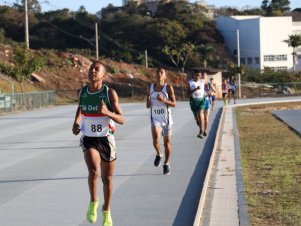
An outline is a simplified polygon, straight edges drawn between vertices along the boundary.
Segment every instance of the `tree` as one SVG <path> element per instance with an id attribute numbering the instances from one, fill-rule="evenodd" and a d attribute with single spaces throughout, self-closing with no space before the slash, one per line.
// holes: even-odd
<path id="1" fill-rule="evenodd" d="M 36 72 L 40 70 L 44 64 L 43 58 L 39 57 L 35 57 L 30 51 L 30 50 L 26 49 L 24 45 L 16 45 L 14 49 L 13 58 L 14 58 L 15 68 L 15 79 L 20 83 L 21 91 L 22 93 L 23 91 L 23 82 L 24 80 L 29 78 L 33 72 Z"/>
<path id="2" fill-rule="evenodd" d="M 41 6 L 38 0 L 27 0 L 27 4 L 29 12 L 34 13 L 41 13 Z M 16 1 L 18 2 L 14 3 L 14 7 L 20 11 L 24 11 L 24 0 L 21 0 L 21 2 L 18 0 Z"/>
<path id="3" fill-rule="evenodd" d="M 211 54 L 214 50 L 213 46 L 207 45 L 202 44 L 197 47 L 197 51 L 200 53 L 201 59 L 203 62 L 203 67 L 207 68 L 207 61 L 211 55 Z"/>
<path id="4" fill-rule="evenodd" d="M 284 13 L 289 11 L 290 9 L 289 4 L 290 6 L 290 1 L 288 0 L 263 0 L 262 3 L 261 8 L 265 11 L 267 16 L 280 16 L 284 15 Z"/>
<path id="5" fill-rule="evenodd" d="M 195 47 L 193 44 L 189 43 L 184 43 L 177 47 L 174 45 L 173 47 L 167 46 L 166 45 L 162 51 L 165 54 L 169 56 L 173 64 L 177 67 L 178 71 L 184 73 L 185 66 L 188 59 L 190 55 Z M 184 93 L 183 82 L 183 78 L 180 73 L 181 79 L 182 98 L 184 101 Z"/>
<path id="6" fill-rule="evenodd" d="M 297 47 L 301 45 L 301 35 L 289 35 L 289 39 L 283 41 L 285 42 L 289 45 L 288 46 L 293 48 L 292 57 L 293 55 L 293 72 L 295 72 L 295 67 L 296 55 L 297 55 L 296 51 Z"/>
<path id="7" fill-rule="evenodd" d="M 183 73 L 185 68 L 186 63 L 190 55 L 195 47 L 196 46 L 190 43 L 185 43 L 183 44 L 182 44 L 178 47 L 175 45 L 171 47 L 172 46 L 165 46 L 163 50 L 161 51 L 165 54 L 168 55 L 173 64 L 177 67 L 178 71 Z"/>

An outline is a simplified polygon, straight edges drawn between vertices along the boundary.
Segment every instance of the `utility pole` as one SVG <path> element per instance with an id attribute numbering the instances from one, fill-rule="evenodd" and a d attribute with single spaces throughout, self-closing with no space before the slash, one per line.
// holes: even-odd
<path id="1" fill-rule="evenodd" d="M 27 0 L 24 0 L 24 4 L 25 18 L 25 41 L 26 49 L 29 49 L 29 35 L 28 20 L 28 7 Z"/>
<path id="2" fill-rule="evenodd" d="M 145 67 L 148 68 L 148 59 L 147 50 L 145 50 Z"/>
<path id="3" fill-rule="evenodd" d="M 95 26 L 95 41 L 96 51 L 95 49 L 96 53 L 96 59 L 98 60 L 99 59 L 99 55 L 98 40 L 98 25 L 96 21 Z"/>
<path id="4" fill-rule="evenodd" d="M 236 32 L 237 36 L 237 67 L 240 68 L 240 47 L 239 34 L 239 30 L 238 28 Z M 239 98 L 241 98 L 241 75 L 239 71 L 238 74 L 238 78 L 239 94 Z"/>

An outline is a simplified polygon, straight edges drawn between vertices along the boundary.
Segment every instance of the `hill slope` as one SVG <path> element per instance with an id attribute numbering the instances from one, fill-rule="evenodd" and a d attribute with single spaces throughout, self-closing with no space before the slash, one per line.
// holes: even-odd
<path id="1" fill-rule="evenodd" d="M 26 81 L 24 85 L 24 91 L 28 92 L 44 90 L 55 90 L 57 95 L 57 103 L 71 103 L 77 101 L 76 91 L 85 84 L 87 83 L 87 74 L 89 67 L 92 62 L 90 58 L 80 55 L 52 50 L 41 50 L 39 51 L 33 51 L 37 54 L 42 55 L 46 62 L 42 70 L 33 74 L 30 80 Z M 145 96 L 146 90 L 149 86 L 150 82 L 154 81 L 155 77 L 155 69 L 151 68 L 145 68 L 145 66 L 128 64 L 121 62 L 115 62 L 109 59 L 100 59 L 107 66 L 108 72 L 105 82 L 116 90 L 122 100 L 127 101 L 128 99 L 143 100 Z M 185 78 L 176 72 L 168 71 L 168 81 L 173 84 L 177 95 L 182 97 L 181 81 L 186 86 Z M 12 64 L 12 48 L 7 45 L 0 44 L 0 60 L 8 64 Z M 10 93 L 10 84 L 1 79 L 0 82 L 0 91 Z M 17 82 L 15 82 L 15 92 L 20 92 L 20 88 Z"/>

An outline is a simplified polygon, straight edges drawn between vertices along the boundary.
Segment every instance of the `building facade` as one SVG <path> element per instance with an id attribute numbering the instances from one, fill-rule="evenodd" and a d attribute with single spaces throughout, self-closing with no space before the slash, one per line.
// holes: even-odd
<path id="1" fill-rule="evenodd" d="M 144 3 L 144 4 L 147 3 L 154 2 L 158 2 L 163 1 L 161 0 L 123 0 L 123 6 L 127 5 L 129 2 L 136 2 L 138 5 Z M 163 0 L 164 2 L 177 1 L 175 0 Z"/>
<path id="2" fill-rule="evenodd" d="M 205 0 L 198 0 L 200 1 L 195 1 L 197 2 L 193 3 L 201 6 L 204 7 L 205 11 L 203 12 L 205 16 L 209 19 L 214 20 L 215 18 L 215 6 L 213 5 L 208 5 Z"/>
<path id="3" fill-rule="evenodd" d="M 293 22 L 291 16 L 277 17 L 247 16 L 233 16 L 229 17 L 217 17 L 217 28 L 223 36 L 230 55 L 235 58 L 236 58 L 238 63 L 246 65 L 250 68 L 262 70 L 266 67 L 270 67 L 276 71 L 293 71 L 293 48 L 288 46 L 288 45 L 284 40 L 289 40 L 289 35 L 296 34 L 301 34 L 301 22 Z M 301 71 L 301 53 L 300 48 L 297 51 L 295 66 L 296 71 Z M 241 58 L 238 61 L 237 57 Z"/>

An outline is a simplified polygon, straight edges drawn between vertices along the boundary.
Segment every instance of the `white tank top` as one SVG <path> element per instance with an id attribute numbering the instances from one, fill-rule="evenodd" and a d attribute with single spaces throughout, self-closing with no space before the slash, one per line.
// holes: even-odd
<path id="1" fill-rule="evenodd" d="M 192 79 L 189 82 L 190 88 L 191 90 L 195 89 L 199 86 L 201 88 L 192 93 L 192 98 L 198 98 L 196 99 L 203 98 L 205 94 L 204 88 L 204 84 L 203 80 L 201 80 L 197 81 L 197 82 Z"/>
<path id="2" fill-rule="evenodd" d="M 164 85 L 161 91 L 156 91 L 155 89 L 155 85 L 153 82 L 150 87 L 151 109 L 150 107 L 151 119 L 151 121 L 154 123 L 158 123 L 163 126 L 168 125 L 172 125 L 173 121 L 172 123 L 171 111 L 168 105 L 165 104 L 157 100 L 157 95 L 160 94 L 164 97 L 163 98 L 168 100 L 169 98 L 167 90 L 167 84 L 164 84 Z"/>

